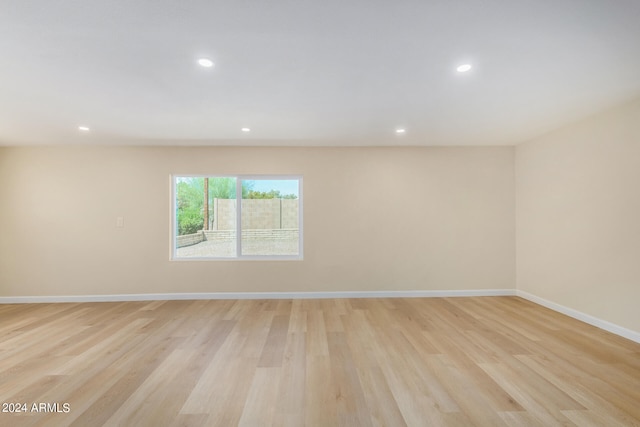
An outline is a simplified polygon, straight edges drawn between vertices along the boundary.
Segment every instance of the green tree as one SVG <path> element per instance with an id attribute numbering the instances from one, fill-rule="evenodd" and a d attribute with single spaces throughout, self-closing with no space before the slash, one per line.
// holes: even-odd
<path id="1" fill-rule="evenodd" d="M 178 177 L 176 184 L 176 211 L 178 235 L 192 234 L 204 228 L 205 215 L 204 210 L 205 178 L 201 177 Z M 208 203 L 210 223 L 213 221 L 212 208 L 213 210 L 213 199 L 236 199 L 236 178 L 230 177 L 208 177 Z M 243 198 L 247 198 L 254 186 L 254 181 L 248 180 L 242 180 L 242 192 Z"/>
<path id="2" fill-rule="evenodd" d="M 279 190 L 271 190 L 267 192 L 263 192 L 251 190 L 249 190 L 245 198 L 244 194 L 242 198 L 251 199 L 272 199 L 276 198 L 287 199 L 297 199 L 297 196 L 293 194 L 282 195 Z"/>
<path id="3" fill-rule="evenodd" d="M 178 178 L 176 185 L 176 201 L 178 234 L 181 235 L 194 233 L 202 229 L 204 219 L 203 216 L 203 199 L 202 195 L 204 190 L 204 182 L 203 178 Z"/>
<path id="4" fill-rule="evenodd" d="M 209 194 L 211 199 L 217 198 L 222 199 L 231 199 L 235 198 L 236 186 L 236 179 L 228 177 L 215 177 L 213 178 L 209 178 Z"/>
<path id="5" fill-rule="evenodd" d="M 249 180 L 242 180 L 242 198 L 245 199 L 249 198 L 248 195 L 253 189 L 255 184 L 255 181 Z"/>

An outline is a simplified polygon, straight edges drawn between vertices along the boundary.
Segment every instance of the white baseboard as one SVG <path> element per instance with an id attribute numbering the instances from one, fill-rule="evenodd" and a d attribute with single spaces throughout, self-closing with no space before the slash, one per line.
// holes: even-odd
<path id="1" fill-rule="evenodd" d="M 34 296 L 0 297 L 0 304 L 32 303 L 96 302 L 150 301 L 157 300 L 206 300 L 229 299 L 321 299 L 344 298 L 411 298 L 444 297 L 495 296 L 516 296 L 515 289 L 490 289 L 488 290 L 417 290 L 395 291 L 348 291 L 326 292 L 251 292 L 187 293 L 137 294 L 95 295 L 59 296 Z"/>
<path id="2" fill-rule="evenodd" d="M 517 289 L 516 295 L 525 299 L 576 319 L 604 330 L 623 337 L 638 343 L 640 343 L 640 333 L 603 320 L 598 318 L 570 308 L 544 299 L 535 295 Z"/>
<path id="3" fill-rule="evenodd" d="M 420 298 L 443 297 L 471 297 L 494 296 L 518 296 L 538 304 L 633 341 L 640 343 L 640 333 L 547 300 L 520 290 L 510 289 L 487 289 L 485 290 L 416 290 L 394 291 L 339 291 L 317 292 L 235 292 L 134 294 L 94 295 L 44 296 L 32 296 L 0 297 L 0 304 L 35 303 L 58 303 L 103 302 L 150 301 L 159 300 L 211 300 L 234 299 L 323 299 L 346 298 Z"/>

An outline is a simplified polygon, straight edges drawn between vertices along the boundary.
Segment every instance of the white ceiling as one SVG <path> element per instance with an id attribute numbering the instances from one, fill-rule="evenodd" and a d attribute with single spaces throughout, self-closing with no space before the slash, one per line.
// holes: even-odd
<path id="1" fill-rule="evenodd" d="M 0 145 L 49 144 L 272 145 L 492 145 L 515 144 L 640 95 L 640 0 L 252 0 L 0 0 Z M 204 55 L 215 61 L 214 69 L 201 68 L 195 61 Z M 456 73 L 456 66 L 470 62 L 474 68 L 467 74 Z M 91 132 L 78 132 L 78 125 L 91 126 Z M 405 135 L 395 135 L 397 126 L 408 129 Z M 241 127 L 251 127 L 251 133 L 242 133 Z"/>

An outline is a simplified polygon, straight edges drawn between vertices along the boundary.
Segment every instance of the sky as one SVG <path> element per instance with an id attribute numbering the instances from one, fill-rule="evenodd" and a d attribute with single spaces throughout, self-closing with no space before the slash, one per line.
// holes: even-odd
<path id="1" fill-rule="evenodd" d="M 268 192 L 272 190 L 279 190 L 282 195 L 294 194 L 295 196 L 299 196 L 298 191 L 298 180 L 252 180 L 254 183 L 253 191 Z"/>
<path id="2" fill-rule="evenodd" d="M 281 195 L 288 195 L 292 194 L 299 198 L 298 179 L 284 179 L 280 180 L 258 179 L 256 180 L 250 179 L 245 180 L 250 181 L 254 183 L 253 188 L 254 191 L 264 192 L 268 192 L 272 190 L 279 190 Z M 176 182 L 187 181 L 195 177 L 191 176 L 182 177 L 177 175 Z M 210 177 L 215 179 L 217 177 Z"/>

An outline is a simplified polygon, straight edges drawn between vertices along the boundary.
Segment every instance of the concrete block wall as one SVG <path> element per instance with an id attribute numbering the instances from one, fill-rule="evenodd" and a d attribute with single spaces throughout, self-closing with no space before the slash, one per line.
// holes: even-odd
<path id="1" fill-rule="evenodd" d="M 299 201 L 296 199 L 281 199 L 281 229 L 298 229 L 299 225 Z"/>
<path id="2" fill-rule="evenodd" d="M 230 241 L 236 238 L 236 230 L 208 230 L 203 232 L 206 241 Z"/>
<path id="3" fill-rule="evenodd" d="M 299 229 L 263 229 L 259 230 L 255 229 L 250 230 L 242 230 L 242 237 L 243 241 L 245 240 L 278 241 L 283 240 L 294 241 L 298 239 L 299 233 Z"/>
<path id="4" fill-rule="evenodd" d="M 176 243 L 177 248 L 179 248 L 194 245 L 200 243 L 205 240 L 205 236 L 203 232 L 199 230 L 199 232 L 192 234 L 177 236 Z"/>
<path id="5" fill-rule="evenodd" d="M 242 202 L 242 224 L 244 230 L 281 229 L 298 229 L 298 211 L 299 201 L 296 199 L 244 199 Z M 234 199 L 214 199 L 213 226 L 213 230 L 236 230 L 236 213 L 237 201 Z"/>
<path id="6" fill-rule="evenodd" d="M 236 230 L 236 199 L 216 199 L 214 201 L 214 214 L 213 230 Z"/>
<path id="7" fill-rule="evenodd" d="M 242 230 L 242 236 L 243 240 L 259 240 L 263 241 L 298 240 L 299 229 L 252 229 L 250 230 Z M 231 241 L 236 238 L 236 234 L 235 230 L 208 230 L 201 233 L 206 241 Z"/>
<path id="8" fill-rule="evenodd" d="M 280 219 L 281 212 L 280 199 L 246 199 L 242 201 L 242 228 L 247 230 L 254 229 L 277 229 L 281 228 Z"/>

